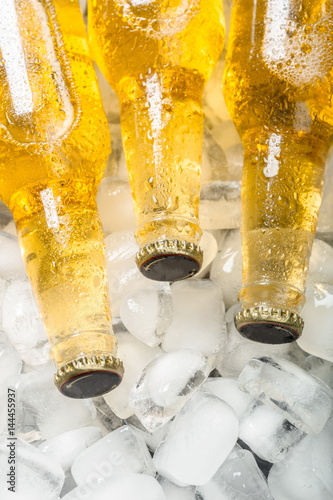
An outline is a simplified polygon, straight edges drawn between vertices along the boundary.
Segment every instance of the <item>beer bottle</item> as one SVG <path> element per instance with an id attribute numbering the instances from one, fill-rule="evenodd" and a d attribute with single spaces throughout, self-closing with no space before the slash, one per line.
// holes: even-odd
<path id="1" fill-rule="evenodd" d="M 231 27 L 224 78 L 224 93 L 231 116 L 241 136 L 244 149 L 244 167 L 242 179 L 242 221 L 243 281 L 239 297 L 242 309 L 235 319 L 239 331 L 246 337 L 265 343 L 282 343 L 294 341 L 302 333 L 303 321 L 300 315 L 304 300 L 305 279 L 321 201 L 325 161 L 333 133 L 332 79 L 333 71 L 333 5 L 325 0 L 233 0 Z"/>
<path id="2" fill-rule="evenodd" d="M 198 215 L 203 125 L 202 96 L 205 82 L 209 77 L 221 51 L 224 39 L 224 24 L 221 0 L 101 0 L 97 2 L 93 0 L 88 5 L 88 19 L 89 33 L 93 54 L 106 78 L 118 94 L 121 107 L 122 136 L 134 204 L 136 220 L 136 237 L 139 247 L 137 263 L 142 273 L 153 280 L 172 281 L 190 277 L 201 268 L 202 252 L 198 244 L 202 232 L 198 222 Z"/>
<path id="3" fill-rule="evenodd" d="M 122 364 L 116 356 L 117 348 L 115 337 L 112 333 L 102 230 L 96 207 L 95 195 L 109 152 L 109 132 L 88 50 L 84 24 L 77 0 L 0 0 L 0 197 L 11 210 L 15 221 L 24 261 L 51 346 L 50 355 L 57 369 L 55 383 L 64 395 L 76 398 L 92 397 L 108 391 L 120 383 L 122 375 Z"/>

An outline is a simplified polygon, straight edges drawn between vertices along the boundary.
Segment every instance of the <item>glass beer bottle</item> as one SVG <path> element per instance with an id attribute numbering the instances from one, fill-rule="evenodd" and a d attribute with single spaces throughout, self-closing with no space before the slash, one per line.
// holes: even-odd
<path id="1" fill-rule="evenodd" d="M 142 273 L 153 280 L 172 281 L 186 278 L 195 274 L 201 268 L 202 252 L 198 244 L 202 232 L 199 226 L 198 219 L 203 124 L 202 95 L 205 82 L 209 77 L 222 49 L 225 31 L 221 0 L 91 0 L 88 6 L 89 35 L 94 56 L 106 78 L 116 91 L 120 100 L 123 142 L 134 204 L 137 228 L 136 237 L 139 247 L 137 264 Z"/>
<path id="2" fill-rule="evenodd" d="M 12 211 L 26 268 L 51 346 L 50 355 L 57 369 L 55 383 L 64 395 L 76 398 L 95 396 L 116 387 L 122 378 L 123 367 L 117 356 L 116 338 L 112 333 L 102 229 L 97 212 L 95 195 L 109 152 L 109 132 L 88 50 L 84 24 L 77 0 L 0 0 L 0 197 Z"/>
<path id="3" fill-rule="evenodd" d="M 230 36 L 224 78 L 224 93 L 231 116 L 241 136 L 244 149 L 244 167 L 242 181 L 242 212 L 243 283 L 239 296 L 242 308 L 235 319 L 239 331 L 246 337 L 265 343 L 284 343 L 296 340 L 303 330 L 303 321 L 300 315 L 303 304 L 306 275 L 321 201 L 325 161 L 333 133 L 332 79 L 333 73 L 333 4 L 324 0 L 234 0 L 233 5 Z"/>

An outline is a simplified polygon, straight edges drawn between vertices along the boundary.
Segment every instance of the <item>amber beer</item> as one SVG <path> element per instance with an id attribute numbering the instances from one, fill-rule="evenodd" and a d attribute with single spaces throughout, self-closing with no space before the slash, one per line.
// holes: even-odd
<path id="1" fill-rule="evenodd" d="M 236 317 L 236 325 L 243 335 L 257 341 L 269 343 L 283 343 L 295 340 L 302 333 L 303 323 L 300 314 L 304 301 L 304 291 L 309 259 L 321 201 L 325 161 L 333 133 L 332 81 L 333 53 L 333 4 L 323 0 L 233 0 L 231 28 L 224 79 L 224 93 L 230 113 L 241 136 L 244 148 L 244 168 L 242 182 L 242 198 L 243 282 L 239 297 L 243 309 Z"/>
<path id="2" fill-rule="evenodd" d="M 198 245 L 202 233 L 198 223 L 198 214 L 203 124 L 202 97 L 205 82 L 209 77 L 222 49 L 224 38 L 224 25 L 221 0 L 98 0 L 91 0 L 88 6 L 88 19 L 90 39 L 94 55 L 106 78 L 118 94 L 121 105 L 121 117 L 123 141 L 133 198 L 137 225 L 136 236 L 140 249 L 137 258 L 138 267 L 145 276 L 155 280 L 173 281 L 194 275 L 199 270 L 202 259 L 202 252 Z"/>
<path id="3" fill-rule="evenodd" d="M 88 50 L 85 29 L 77 0 L 20 0 L 14 1 L 0 0 L 0 154 L 0 197 L 12 211 L 16 224 L 24 261 L 47 333 L 51 346 L 51 356 L 57 369 L 55 381 L 61 392 L 67 396 L 76 398 L 91 397 L 108 391 L 120 383 L 123 365 L 116 356 L 116 339 L 112 334 L 102 230 L 96 207 L 95 195 L 109 152 L 109 132 Z"/>

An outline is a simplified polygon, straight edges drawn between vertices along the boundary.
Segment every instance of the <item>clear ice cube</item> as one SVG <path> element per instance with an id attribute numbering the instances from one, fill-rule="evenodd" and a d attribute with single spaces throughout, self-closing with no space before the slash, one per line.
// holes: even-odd
<path id="1" fill-rule="evenodd" d="M 197 486 L 196 490 L 199 494 L 201 500 L 274 500 L 268 488 L 266 480 L 257 465 L 252 453 L 243 449 L 236 445 L 222 465 L 207 484 L 201 486 Z"/>
<path id="2" fill-rule="evenodd" d="M 304 433 L 294 426 L 282 415 L 274 409 L 257 400 L 250 404 L 241 417 L 239 425 L 239 438 L 248 445 L 255 454 L 264 460 L 273 463 L 283 460 L 290 449 L 298 443 L 305 435 Z"/>
<path id="3" fill-rule="evenodd" d="M 297 365 L 283 359 L 264 357 L 252 359 L 245 367 L 239 377 L 239 384 L 241 388 L 281 413 L 286 419 L 305 433 L 315 434 L 320 432 L 330 417 L 333 407 L 333 391 L 322 381 L 312 376 Z"/>
<path id="4" fill-rule="evenodd" d="M 186 349 L 182 349 L 162 354 L 146 366 L 139 381 L 135 384 L 130 393 L 130 404 L 136 415 L 149 432 L 153 432 L 166 423 L 181 410 L 186 403 L 200 387 L 208 376 L 211 370 L 211 364 L 209 360 L 199 352 Z"/>

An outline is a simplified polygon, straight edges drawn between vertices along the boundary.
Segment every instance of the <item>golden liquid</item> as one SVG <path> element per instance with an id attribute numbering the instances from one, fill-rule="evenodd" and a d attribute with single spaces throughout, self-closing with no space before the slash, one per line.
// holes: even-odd
<path id="1" fill-rule="evenodd" d="M 110 310 L 107 291 L 103 237 L 96 209 L 95 195 L 109 152 L 109 132 L 87 46 L 85 30 L 77 0 L 18 0 L 11 2 L 0 1 L 1 14 L 0 29 L 0 58 L 3 63 L 0 67 L 0 197 L 11 209 L 16 223 L 25 264 L 52 348 L 51 355 L 58 366 L 84 354 L 115 353 L 115 339 L 110 333 Z"/>
<path id="2" fill-rule="evenodd" d="M 136 237 L 141 247 L 157 240 L 176 239 L 197 243 L 201 234 L 198 224 L 198 213 L 203 124 L 202 95 L 205 82 L 209 77 L 222 49 L 224 38 L 224 25 L 221 0 L 163 0 L 143 2 L 132 2 L 128 0 L 91 0 L 89 4 L 89 31 L 93 53 L 106 78 L 116 91 L 120 99 L 123 142 L 135 209 L 137 228 Z"/>
<path id="3" fill-rule="evenodd" d="M 244 306 L 263 305 L 286 308 L 298 312 L 303 304 L 306 273 L 321 200 L 325 160 L 333 131 L 332 85 L 333 45 L 332 25 L 333 19 L 333 5 L 329 1 L 277 0 L 234 0 L 230 36 L 224 80 L 224 93 L 230 113 L 241 135 L 244 147 L 244 167 L 242 183 L 243 218 L 242 223 L 243 251 L 243 287 L 240 298 Z"/>

